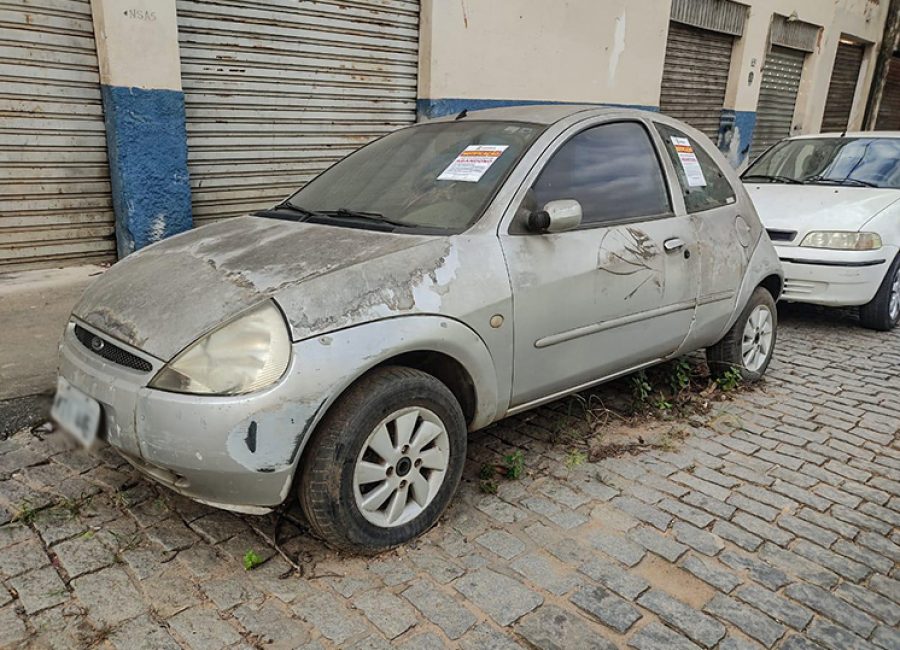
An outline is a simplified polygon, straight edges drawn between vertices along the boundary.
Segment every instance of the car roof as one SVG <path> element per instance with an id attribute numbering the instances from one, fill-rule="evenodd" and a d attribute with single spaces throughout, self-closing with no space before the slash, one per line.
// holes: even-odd
<path id="1" fill-rule="evenodd" d="M 498 121 L 528 122 L 548 125 L 559 121 L 577 113 L 585 113 L 585 117 L 631 114 L 636 115 L 646 115 L 646 111 L 630 108 L 608 107 L 589 104 L 536 104 L 532 105 L 520 105 L 477 110 L 467 110 L 466 119 L 472 119 Z M 428 121 L 432 122 L 452 121 L 456 119 L 458 113 Z M 473 105 L 478 102 L 473 99 Z"/>
<path id="2" fill-rule="evenodd" d="M 858 138 L 881 139 L 900 139 L 900 131 L 865 131 L 861 132 L 849 132 L 845 133 L 833 132 L 813 134 L 808 134 L 791 137 L 790 140 L 818 139 L 835 138 Z"/>

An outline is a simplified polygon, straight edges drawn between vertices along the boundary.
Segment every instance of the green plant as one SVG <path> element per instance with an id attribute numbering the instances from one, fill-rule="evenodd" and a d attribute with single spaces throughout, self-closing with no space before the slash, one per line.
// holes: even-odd
<path id="1" fill-rule="evenodd" d="M 496 466 L 491 463 L 485 463 L 481 466 L 479 474 L 479 478 L 483 480 L 490 480 L 495 476 L 496 472 Z"/>
<path id="2" fill-rule="evenodd" d="M 570 470 L 585 463 L 589 456 L 583 451 L 577 450 L 570 451 L 565 460 L 565 467 Z"/>
<path id="3" fill-rule="evenodd" d="M 644 371 L 639 371 L 631 376 L 629 380 L 631 387 L 632 396 L 636 405 L 644 405 L 647 401 L 653 390 L 652 384 L 650 383 L 646 374 Z"/>
<path id="4" fill-rule="evenodd" d="M 491 479 L 486 479 L 479 482 L 479 488 L 482 493 L 489 494 L 496 494 L 498 491 L 498 485 L 496 481 Z"/>
<path id="5" fill-rule="evenodd" d="M 672 392 L 676 395 L 685 389 L 690 386 L 692 374 L 692 367 L 688 361 L 683 358 L 678 358 L 671 366 L 671 370 L 668 378 L 668 382 Z"/>
<path id="6" fill-rule="evenodd" d="M 730 392 L 736 389 L 742 382 L 743 378 L 739 369 L 735 368 L 730 368 L 716 379 L 716 383 L 723 392 Z"/>
<path id="7" fill-rule="evenodd" d="M 506 477 L 510 479 L 520 479 L 524 472 L 524 455 L 521 450 L 517 450 L 514 452 L 503 457 L 503 462 L 506 468 Z"/>
<path id="8" fill-rule="evenodd" d="M 12 522 L 19 522 L 25 524 L 31 524 L 35 519 L 38 513 L 38 509 L 34 508 L 26 501 L 19 506 L 12 518 Z"/>
<path id="9" fill-rule="evenodd" d="M 263 563 L 264 560 L 255 552 L 252 550 L 248 550 L 243 557 L 243 565 L 246 570 L 251 570 L 257 566 Z"/>
<path id="10" fill-rule="evenodd" d="M 667 399 L 661 392 L 658 397 L 654 402 L 654 405 L 658 410 L 665 411 L 671 410 L 674 406 L 672 402 Z"/>

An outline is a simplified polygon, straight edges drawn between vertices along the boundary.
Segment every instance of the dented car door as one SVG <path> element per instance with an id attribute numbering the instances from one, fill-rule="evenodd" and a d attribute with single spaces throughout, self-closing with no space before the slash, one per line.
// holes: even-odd
<path id="1" fill-rule="evenodd" d="M 663 168 L 645 122 L 627 120 L 579 125 L 560 138 L 544 154 L 513 201 L 517 208 L 507 227 L 501 226 L 500 235 L 510 273 L 515 317 L 512 405 L 514 411 L 567 390 L 662 359 L 678 350 L 690 330 L 696 305 L 698 260 L 696 255 L 697 233 L 689 216 L 675 214 L 671 199 L 672 183 Z M 563 232 L 536 234 L 523 227 L 531 213 L 556 200 L 576 200 L 581 205 L 583 217 L 579 227 Z"/>

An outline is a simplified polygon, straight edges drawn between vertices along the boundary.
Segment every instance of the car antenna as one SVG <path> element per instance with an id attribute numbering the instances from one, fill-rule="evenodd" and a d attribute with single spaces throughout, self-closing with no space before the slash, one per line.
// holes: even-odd
<path id="1" fill-rule="evenodd" d="M 467 116 L 467 109 L 463 109 L 455 118 L 455 120 L 459 120 Z"/>

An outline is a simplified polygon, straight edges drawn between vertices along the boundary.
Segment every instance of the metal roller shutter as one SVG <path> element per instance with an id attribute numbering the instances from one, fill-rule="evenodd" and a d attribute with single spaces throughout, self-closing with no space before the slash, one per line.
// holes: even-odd
<path id="1" fill-rule="evenodd" d="M 98 67 L 89 0 L 0 0 L 0 272 L 115 259 L 114 223 Z"/>
<path id="2" fill-rule="evenodd" d="M 671 22 L 668 36 L 661 89 L 660 110 L 664 113 L 682 120 L 705 133 L 713 142 L 717 142 L 730 68 L 734 37 L 729 34 L 720 33 Z"/>
<path id="3" fill-rule="evenodd" d="M 755 158 L 780 140 L 790 136 L 797 97 L 806 53 L 798 50 L 773 45 L 766 59 L 762 77 L 760 93 L 757 109 L 757 121 L 751 151 L 751 158 Z"/>
<path id="4" fill-rule="evenodd" d="M 865 50 L 864 46 L 841 42 L 838 47 L 825 107 L 821 131 L 826 132 L 838 132 L 846 130 L 848 127 Z"/>
<path id="5" fill-rule="evenodd" d="M 188 157 L 195 225 L 272 205 L 352 150 L 381 135 L 415 121 L 417 84 L 419 0 L 177 0 L 182 76 L 187 112 Z"/>
<path id="6" fill-rule="evenodd" d="M 891 60 L 876 122 L 876 130 L 883 130 L 900 131 L 900 56 L 896 55 Z"/>

